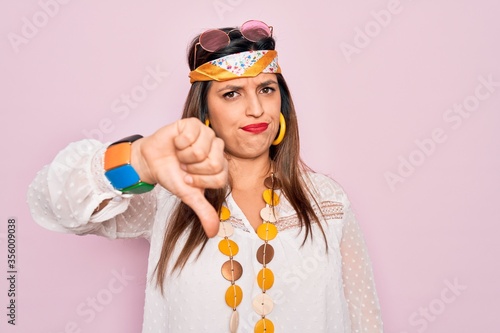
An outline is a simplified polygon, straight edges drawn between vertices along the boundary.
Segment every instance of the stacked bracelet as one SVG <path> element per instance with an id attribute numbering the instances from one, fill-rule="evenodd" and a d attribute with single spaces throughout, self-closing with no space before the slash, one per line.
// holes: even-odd
<path id="1" fill-rule="evenodd" d="M 131 143 L 143 137 L 140 135 L 134 135 L 113 143 L 107 148 L 104 157 L 104 163 L 105 175 L 114 188 L 126 194 L 138 194 L 150 191 L 154 188 L 154 185 L 141 181 L 139 176 L 131 164 Z"/>

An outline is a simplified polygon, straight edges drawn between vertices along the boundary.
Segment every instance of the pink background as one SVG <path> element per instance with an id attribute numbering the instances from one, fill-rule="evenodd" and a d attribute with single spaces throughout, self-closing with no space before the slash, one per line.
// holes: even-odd
<path id="1" fill-rule="evenodd" d="M 0 12 L 0 52 L 3 137 L 1 141 L 2 171 L 0 246 L 0 309 L 0 332 L 140 332 L 148 245 L 144 240 L 112 241 L 94 236 L 82 237 L 48 232 L 34 223 L 25 204 L 26 190 L 36 172 L 69 142 L 92 136 L 109 142 L 136 133 L 147 135 L 160 126 L 178 118 L 189 86 L 184 52 L 191 37 L 207 28 L 238 25 L 248 19 L 260 19 L 274 26 L 282 68 L 292 90 L 300 121 L 303 157 L 315 170 L 331 175 L 344 186 L 353 203 L 372 257 L 386 333 L 440 332 L 499 332 L 500 267 L 498 263 L 500 222 L 499 200 L 500 88 L 499 2 L 493 0 L 415 1 L 333 1 L 201 0 L 185 2 L 147 1 L 80 1 L 30 0 L 5 4 Z M 8 217 L 17 218 L 18 275 L 17 326 L 7 325 L 6 237 Z M 145 90 L 141 84 L 151 71 L 160 72 L 155 89 Z M 132 94 L 135 103 L 127 107 L 120 98 Z M 88 304 L 96 298 L 99 312 Z M 118 273 L 127 275 L 126 280 L 115 280 Z M 493 81 L 488 87 L 480 80 Z"/>

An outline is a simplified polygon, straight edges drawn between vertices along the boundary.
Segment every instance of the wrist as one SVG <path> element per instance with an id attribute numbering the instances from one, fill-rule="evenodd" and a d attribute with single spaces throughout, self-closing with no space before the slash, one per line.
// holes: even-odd
<path id="1" fill-rule="evenodd" d="M 138 163 L 134 163 L 136 167 L 140 164 L 140 160 L 135 153 L 132 153 L 132 145 L 135 141 L 139 140 L 143 137 L 139 135 L 134 135 L 115 142 L 108 146 L 104 155 L 104 165 L 105 175 L 114 188 L 126 194 L 137 194 L 147 192 L 153 189 L 154 185 L 141 178 L 140 173 L 133 167 L 133 160 L 138 159 Z"/>
<path id="2" fill-rule="evenodd" d="M 143 156 L 142 151 L 142 145 L 144 141 L 144 138 L 141 138 L 131 143 L 131 164 L 136 171 L 139 175 L 142 181 L 152 184 L 155 184 L 156 182 L 152 176 L 148 166 Z"/>

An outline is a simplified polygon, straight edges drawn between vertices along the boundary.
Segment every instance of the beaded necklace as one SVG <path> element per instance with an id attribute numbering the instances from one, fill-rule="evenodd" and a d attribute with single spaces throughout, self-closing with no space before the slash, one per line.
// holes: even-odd
<path id="1" fill-rule="evenodd" d="M 257 251 L 256 256 L 258 262 L 262 265 L 262 269 L 258 273 L 256 279 L 262 293 L 258 294 L 253 300 L 252 304 L 254 311 L 262 318 L 255 323 L 254 333 L 274 333 L 274 323 L 266 317 L 272 310 L 274 306 L 274 300 L 265 292 L 273 286 L 274 282 L 274 273 L 266 266 L 273 259 L 274 251 L 272 245 L 268 243 L 275 238 L 278 232 L 277 228 L 274 224 L 277 220 L 274 207 L 279 204 L 279 196 L 273 191 L 282 188 L 279 179 L 275 177 L 274 172 L 271 175 L 265 179 L 264 184 L 267 188 L 263 193 L 263 199 L 267 205 L 259 212 L 263 222 L 257 229 L 257 235 L 264 242 Z M 218 236 L 223 237 L 218 246 L 221 253 L 228 257 L 228 260 L 222 265 L 221 270 L 222 276 L 231 283 L 225 294 L 225 299 L 226 303 L 232 310 L 229 324 L 230 332 L 235 333 L 237 330 L 239 322 L 239 314 L 236 307 L 241 303 L 243 296 L 242 288 L 235 283 L 242 275 L 243 269 L 240 263 L 234 259 L 240 249 L 234 241 L 229 238 L 233 235 L 234 229 L 229 221 L 231 214 L 227 207 L 222 206 L 220 212 L 220 224 Z"/>

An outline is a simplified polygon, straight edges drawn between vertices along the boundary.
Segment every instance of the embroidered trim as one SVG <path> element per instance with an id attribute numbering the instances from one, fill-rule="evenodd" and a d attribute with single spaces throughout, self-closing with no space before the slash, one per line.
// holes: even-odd
<path id="1" fill-rule="evenodd" d="M 339 202 L 327 201 L 320 203 L 320 209 L 316 206 L 313 207 L 315 214 L 321 218 L 323 217 L 325 220 L 336 219 L 342 219 L 344 214 L 343 209 L 343 204 Z M 280 231 L 292 228 L 300 228 L 300 222 L 296 213 L 290 216 L 282 218 L 279 218 L 276 224 L 278 231 Z M 318 222 L 312 221 L 313 224 Z"/>
<path id="2" fill-rule="evenodd" d="M 316 206 L 313 207 L 315 214 L 320 217 L 320 219 L 328 220 L 333 219 L 342 219 L 344 215 L 343 204 L 339 202 L 329 201 L 325 201 L 320 203 L 320 209 Z M 279 218 L 275 224 L 279 231 L 285 230 L 293 228 L 300 228 L 300 222 L 296 214 L 290 216 Z M 232 226 L 246 232 L 249 232 L 249 230 L 245 225 L 242 220 L 231 216 L 229 220 Z M 318 222 L 312 221 L 313 224 Z"/>
<path id="3" fill-rule="evenodd" d="M 246 232 L 249 232 L 249 229 L 246 227 L 241 219 L 238 219 L 231 216 L 229 220 L 229 221 L 234 228 L 237 228 L 242 230 Z"/>

